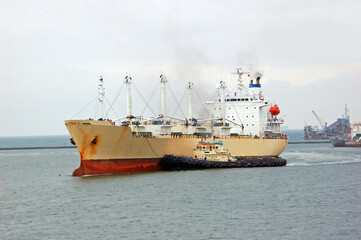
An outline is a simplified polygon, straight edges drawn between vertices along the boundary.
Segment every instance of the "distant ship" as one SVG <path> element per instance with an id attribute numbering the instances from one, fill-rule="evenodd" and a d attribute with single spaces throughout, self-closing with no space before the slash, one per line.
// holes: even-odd
<path id="1" fill-rule="evenodd" d="M 343 139 L 350 138 L 351 134 L 351 126 L 349 112 L 346 104 L 345 107 L 345 113 L 342 117 L 337 119 L 334 123 L 327 127 L 327 123 L 322 120 L 321 119 L 315 112 L 316 111 L 312 111 L 319 124 L 320 128 L 317 126 L 308 125 L 306 124 L 304 128 L 304 139 L 307 140 L 314 140 L 336 138 L 340 139 L 341 138 Z"/>
<path id="2" fill-rule="evenodd" d="M 351 126 L 351 136 L 349 137 L 338 137 L 338 136 L 330 138 L 332 144 L 336 147 L 361 147 L 361 123 L 356 123 Z"/>
<path id="3" fill-rule="evenodd" d="M 288 141 L 287 136 L 281 133 L 280 129 L 283 119 L 278 118 L 279 110 L 278 106 L 264 100 L 261 89 L 261 75 L 246 68 L 239 68 L 235 70 L 238 76 L 237 85 L 235 89 L 228 89 L 224 81 L 220 81 L 216 93 L 216 99 L 203 103 L 210 115 L 210 119 L 198 119 L 193 116 L 193 83 L 189 82 L 187 86 L 188 94 L 188 117 L 183 119 L 167 115 L 166 100 L 166 89 L 167 79 L 164 75 L 160 75 L 161 101 L 161 114 L 152 118 L 145 118 L 141 116 L 133 116 L 132 107 L 132 96 L 131 91 L 133 83 L 130 76 L 126 76 L 124 81 L 127 91 L 126 118 L 113 120 L 105 119 L 104 112 L 104 96 L 103 77 L 99 81 L 99 100 L 101 116 L 98 120 L 89 119 L 85 120 L 66 120 L 65 124 L 72 137 L 71 141 L 77 146 L 81 157 L 80 167 L 73 172 L 74 176 L 105 174 L 113 174 L 131 172 L 141 172 L 165 170 L 165 166 L 162 161 L 165 155 L 170 154 L 177 156 L 192 157 L 194 149 L 202 138 L 206 141 L 221 140 L 224 146 L 232 156 L 240 158 L 251 157 L 278 157 L 286 148 Z M 248 87 L 243 82 L 249 82 Z"/>

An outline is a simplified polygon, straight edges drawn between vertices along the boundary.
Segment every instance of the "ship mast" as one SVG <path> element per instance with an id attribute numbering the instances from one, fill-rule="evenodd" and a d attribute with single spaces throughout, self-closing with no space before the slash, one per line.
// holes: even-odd
<path id="1" fill-rule="evenodd" d="M 192 120 L 193 118 L 193 109 L 192 105 L 193 99 L 193 84 L 192 82 L 188 82 L 187 88 L 188 90 L 188 96 L 189 118 L 190 121 L 194 121 Z"/>
<path id="2" fill-rule="evenodd" d="M 160 75 L 161 89 L 161 108 L 162 120 L 165 121 L 166 119 L 166 86 L 167 80 L 165 76 L 164 75 Z"/>
<path id="3" fill-rule="evenodd" d="M 226 89 L 226 85 L 224 81 L 220 81 L 220 85 L 219 87 L 221 91 L 221 114 L 222 122 L 223 126 L 225 124 L 226 110 L 225 103 Z"/>
<path id="4" fill-rule="evenodd" d="M 103 86 L 103 80 L 102 76 L 100 76 L 99 83 L 99 94 L 98 98 L 100 106 L 100 115 L 101 119 L 104 119 L 104 102 L 105 88 Z"/>
<path id="5" fill-rule="evenodd" d="M 238 86 L 239 90 L 241 90 L 245 87 L 244 86 L 242 79 L 242 76 L 244 72 L 242 72 L 242 68 L 236 68 L 236 73 L 233 74 L 238 74 L 239 78 L 238 79 Z"/>
<path id="6" fill-rule="evenodd" d="M 132 103 L 131 86 L 131 82 L 132 78 L 131 77 L 127 75 L 124 80 L 125 85 L 126 83 L 127 93 L 127 103 L 126 101 L 127 110 L 126 115 L 128 119 L 128 121 L 131 121 L 132 111 Z"/>
<path id="7" fill-rule="evenodd" d="M 349 113 L 349 111 L 347 107 L 347 104 L 345 104 L 345 118 L 350 118 Z"/>
<path id="8" fill-rule="evenodd" d="M 248 90 L 244 84 L 243 81 L 242 76 L 247 73 L 246 80 L 250 79 L 250 72 L 249 68 L 248 71 L 243 70 L 243 67 L 238 67 L 240 68 L 236 68 L 236 72 L 232 74 L 237 74 L 238 76 L 238 88 L 240 92 L 241 96 L 245 96 L 249 94 Z"/>

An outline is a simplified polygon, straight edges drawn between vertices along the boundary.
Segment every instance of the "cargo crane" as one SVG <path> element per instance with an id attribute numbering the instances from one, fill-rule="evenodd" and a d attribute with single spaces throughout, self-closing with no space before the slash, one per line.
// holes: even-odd
<path id="1" fill-rule="evenodd" d="M 324 121 L 320 119 L 320 117 L 315 113 L 316 112 L 312 110 L 312 112 L 317 120 L 322 129 L 323 132 L 326 133 L 327 133 L 327 122 Z"/>

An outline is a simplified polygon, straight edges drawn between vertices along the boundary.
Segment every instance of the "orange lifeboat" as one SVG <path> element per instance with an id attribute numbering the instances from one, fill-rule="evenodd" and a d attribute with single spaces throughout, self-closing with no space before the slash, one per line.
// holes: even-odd
<path id="1" fill-rule="evenodd" d="M 270 110 L 269 110 L 272 115 L 274 116 L 279 114 L 280 112 L 279 107 L 276 105 L 278 104 L 275 105 L 270 107 Z"/>

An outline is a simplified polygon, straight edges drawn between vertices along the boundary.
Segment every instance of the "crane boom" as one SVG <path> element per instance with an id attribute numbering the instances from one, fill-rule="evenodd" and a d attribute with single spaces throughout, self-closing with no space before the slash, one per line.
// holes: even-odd
<path id="1" fill-rule="evenodd" d="M 320 119 L 320 117 L 316 114 L 314 110 L 312 110 L 312 112 L 317 120 L 319 124 L 323 130 L 326 130 L 327 123 Z"/>

